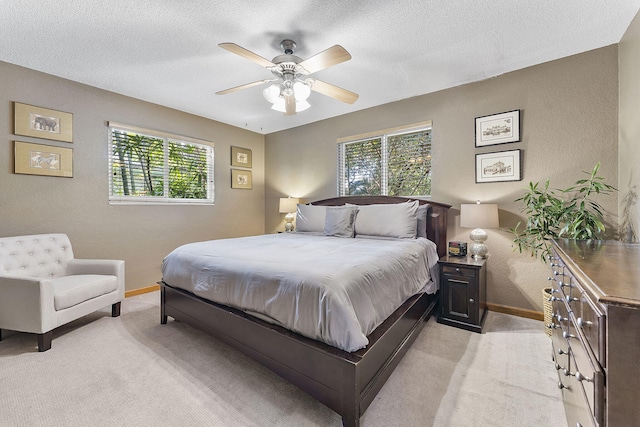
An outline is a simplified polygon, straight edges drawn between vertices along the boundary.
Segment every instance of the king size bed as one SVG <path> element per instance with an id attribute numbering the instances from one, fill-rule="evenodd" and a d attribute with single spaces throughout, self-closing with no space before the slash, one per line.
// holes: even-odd
<path id="1" fill-rule="evenodd" d="M 360 418 L 408 349 L 437 306 L 437 261 L 446 251 L 447 205 L 437 202 L 385 196 L 350 196 L 322 200 L 298 207 L 297 232 L 193 243 L 179 247 L 163 260 L 161 288 L 161 323 L 166 324 L 169 316 L 198 328 L 236 348 L 317 399 L 342 416 L 344 427 L 359 427 Z"/>

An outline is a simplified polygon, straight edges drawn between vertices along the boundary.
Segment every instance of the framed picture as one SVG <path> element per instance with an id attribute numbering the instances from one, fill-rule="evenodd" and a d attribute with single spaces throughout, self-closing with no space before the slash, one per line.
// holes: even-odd
<path id="1" fill-rule="evenodd" d="M 475 146 L 479 147 L 520 141 L 520 110 L 515 110 L 507 112 L 475 118 Z"/>
<path id="2" fill-rule="evenodd" d="M 27 136 L 67 142 L 73 142 L 73 116 L 72 114 L 14 102 L 14 130 L 16 135 Z"/>
<path id="3" fill-rule="evenodd" d="M 518 181 L 522 179 L 521 172 L 521 149 L 516 150 L 505 151 L 482 154 L 476 154 L 476 183 L 502 182 L 509 181 Z"/>
<path id="4" fill-rule="evenodd" d="M 231 166 L 238 167 L 252 168 L 252 152 L 250 149 L 246 149 L 232 146 L 231 149 Z"/>
<path id="5" fill-rule="evenodd" d="M 252 189 L 252 172 L 247 170 L 233 169 L 231 171 L 231 188 L 238 189 Z"/>
<path id="6" fill-rule="evenodd" d="M 14 150 L 14 172 L 17 174 L 23 174 L 53 176 L 62 177 L 73 177 L 73 162 L 72 149 L 38 144 L 15 141 Z"/>

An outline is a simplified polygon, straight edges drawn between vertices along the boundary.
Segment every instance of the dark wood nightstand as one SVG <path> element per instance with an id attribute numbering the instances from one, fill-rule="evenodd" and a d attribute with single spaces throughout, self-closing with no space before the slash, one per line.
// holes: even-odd
<path id="1" fill-rule="evenodd" d="M 440 298 L 441 312 L 437 322 L 481 333 L 486 315 L 486 259 L 476 259 L 469 257 L 463 257 L 445 256 L 438 261 L 440 269 Z"/>

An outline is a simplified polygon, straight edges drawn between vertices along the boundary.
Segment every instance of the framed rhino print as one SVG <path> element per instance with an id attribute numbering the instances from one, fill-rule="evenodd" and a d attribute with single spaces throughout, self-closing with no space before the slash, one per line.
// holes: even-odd
<path id="1" fill-rule="evenodd" d="M 15 102 L 14 105 L 14 131 L 16 135 L 27 136 L 65 142 L 73 142 L 73 114 Z"/>

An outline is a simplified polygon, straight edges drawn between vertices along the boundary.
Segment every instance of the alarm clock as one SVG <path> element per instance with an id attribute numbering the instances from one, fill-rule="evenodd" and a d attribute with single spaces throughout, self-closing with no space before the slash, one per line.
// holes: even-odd
<path id="1" fill-rule="evenodd" d="M 451 241 L 448 244 L 448 251 L 449 255 L 456 256 L 466 256 L 467 254 L 467 242 Z"/>

